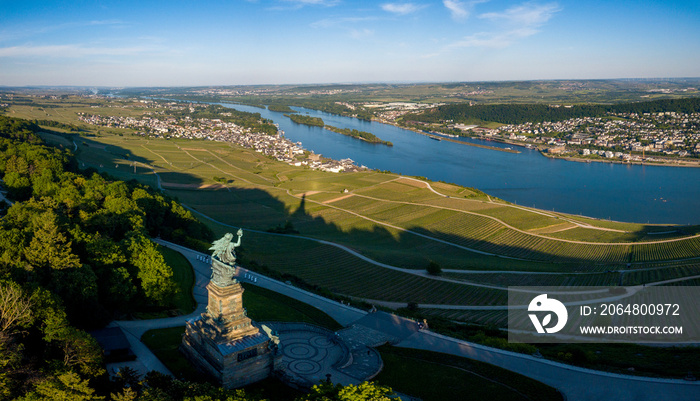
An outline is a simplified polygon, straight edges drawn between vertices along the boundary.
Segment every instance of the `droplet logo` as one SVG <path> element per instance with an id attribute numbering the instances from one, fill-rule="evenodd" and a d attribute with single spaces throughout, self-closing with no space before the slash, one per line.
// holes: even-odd
<path id="1" fill-rule="evenodd" d="M 535 313 L 530 313 L 529 316 L 538 333 L 542 334 L 547 333 L 557 333 L 563 328 L 567 321 L 568 317 L 567 309 L 563 303 L 555 299 L 547 298 L 547 294 L 541 294 L 534 298 L 530 303 L 528 307 L 528 312 L 551 312 L 543 317 L 542 321 L 540 321 Z M 557 318 L 556 324 L 552 327 L 546 328 L 552 321 L 552 313 L 556 314 Z"/>

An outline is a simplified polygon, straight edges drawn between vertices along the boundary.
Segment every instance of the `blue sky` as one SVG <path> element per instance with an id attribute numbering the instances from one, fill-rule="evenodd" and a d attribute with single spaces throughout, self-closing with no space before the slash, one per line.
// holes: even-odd
<path id="1" fill-rule="evenodd" d="M 0 85 L 174 86 L 306 83 L 468 81 L 495 80 L 700 77 L 700 1 L 559 0 L 553 1 L 471 0 L 354 1 L 350 0 L 106 1 L 0 0 Z"/>

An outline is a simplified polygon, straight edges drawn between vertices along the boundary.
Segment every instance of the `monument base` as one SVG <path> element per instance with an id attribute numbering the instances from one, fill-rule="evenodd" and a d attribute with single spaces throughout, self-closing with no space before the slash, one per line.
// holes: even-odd
<path id="1" fill-rule="evenodd" d="M 186 329 L 180 349 L 199 371 L 214 378 L 225 388 L 229 389 L 241 387 L 269 377 L 274 371 L 281 361 L 282 355 L 274 344 L 270 345 L 270 339 L 265 333 L 260 332 L 228 342 L 217 343 L 211 337 L 201 334 L 210 332 L 212 328 L 207 328 L 208 324 L 200 317 L 187 322 Z"/>

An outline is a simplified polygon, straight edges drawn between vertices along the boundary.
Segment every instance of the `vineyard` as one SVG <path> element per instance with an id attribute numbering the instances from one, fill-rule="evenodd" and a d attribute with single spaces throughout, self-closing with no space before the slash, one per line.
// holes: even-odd
<path id="1" fill-rule="evenodd" d="M 685 265 L 657 267 L 643 270 L 625 273 L 623 280 L 625 285 L 637 285 L 646 283 L 650 283 L 676 279 L 687 277 L 700 276 L 700 261 L 694 263 Z"/>
<path id="2" fill-rule="evenodd" d="M 455 321 L 467 322 L 476 324 L 487 325 L 492 325 L 498 327 L 507 327 L 508 323 L 507 310 L 492 310 L 480 311 L 476 310 L 472 311 L 462 310 L 455 310 L 435 309 L 427 308 L 420 311 L 429 316 L 433 316 Z"/>
<path id="3" fill-rule="evenodd" d="M 490 285 L 501 286 L 506 289 L 509 286 L 613 286 L 618 284 L 620 280 L 620 273 L 604 273 L 578 274 L 567 274 L 563 273 L 541 274 L 501 273 L 443 273 L 442 276 L 471 283 L 485 284 Z"/>
<path id="4" fill-rule="evenodd" d="M 384 302 L 455 305 L 503 305 L 506 301 L 506 291 L 470 285 L 477 284 L 501 287 L 535 285 L 574 285 L 595 286 L 646 283 L 700 275 L 700 267 L 692 261 L 700 255 L 700 238 L 681 239 L 694 233 L 694 228 L 653 234 L 667 228 L 603 221 L 516 208 L 489 198 L 478 191 L 442 183 L 430 183 L 432 188 L 449 196 L 438 195 L 420 181 L 372 171 L 347 174 L 331 174 L 280 164 L 254 152 L 219 143 L 179 140 L 143 142 L 116 136 L 78 139 L 81 161 L 124 179 L 136 178 L 152 185 L 157 183 L 150 167 L 158 173 L 165 188 L 187 205 L 219 221 L 246 228 L 264 231 L 291 222 L 300 235 L 342 244 L 380 263 L 423 271 L 431 260 L 439 263 L 443 269 L 478 270 L 511 270 L 548 272 L 552 274 L 515 274 L 443 273 L 444 280 L 419 276 L 377 266 L 335 247 L 301 239 L 247 232 L 242 255 L 249 260 L 339 294 Z M 505 316 L 499 311 L 435 310 L 427 312 L 451 319 L 500 324 Z M 603 228 L 598 230 L 577 226 L 571 220 Z M 629 262 L 631 271 L 621 274 L 610 270 L 626 269 Z"/>
<path id="5" fill-rule="evenodd" d="M 637 262 L 657 261 L 666 260 L 674 260 L 698 257 L 700 256 L 700 237 L 696 237 L 688 240 L 666 242 L 651 244 L 641 244 L 633 245 L 632 261 Z"/>
<path id="6" fill-rule="evenodd" d="M 588 263 L 626 263 L 630 261 L 631 246 L 626 244 L 583 244 L 559 241 L 514 230 L 491 218 L 472 213 L 466 213 L 454 210 L 400 202 L 390 202 L 358 196 L 351 196 L 333 203 L 334 208 L 350 211 L 371 219 L 425 234 L 437 239 L 487 253 L 521 259 L 555 262 Z"/>
<path id="7" fill-rule="evenodd" d="M 364 261 L 331 246 L 311 243 L 300 239 L 277 237 L 273 239 L 267 234 L 247 233 L 242 255 L 247 259 L 254 259 L 259 263 L 279 272 L 292 274 L 306 281 L 326 288 L 333 292 L 356 297 L 394 302 L 409 302 L 454 305 L 504 305 L 508 299 L 505 291 L 469 286 L 412 275 L 379 267 Z M 270 241 L 275 241 L 276 246 L 270 247 Z"/>

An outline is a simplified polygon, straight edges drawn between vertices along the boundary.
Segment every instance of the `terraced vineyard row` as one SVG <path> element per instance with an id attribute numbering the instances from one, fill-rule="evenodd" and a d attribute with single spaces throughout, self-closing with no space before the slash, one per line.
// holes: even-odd
<path id="1" fill-rule="evenodd" d="M 663 281 L 684 277 L 700 275 L 700 263 L 690 265 L 655 269 L 651 270 L 644 270 L 626 273 L 624 277 L 624 285 L 635 285 Z"/>
<path id="2" fill-rule="evenodd" d="M 485 251 L 519 258 L 549 261 L 554 261 L 624 263 L 629 260 L 629 245 L 600 245 L 580 244 L 557 241 L 529 235 L 510 229 L 504 229 L 488 241 L 481 249 Z"/>
<path id="3" fill-rule="evenodd" d="M 356 193 L 371 197 L 389 200 L 415 202 L 433 198 L 437 196 L 425 189 L 422 189 L 395 182 L 381 184 L 380 186 L 364 189 L 356 191 Z"/>
<path id="4" fill-rule="evenodd" d="M 688 240 L 675 241 L 652 244 L 643 244 L 633 245 L 632 261 L 636 262 L 643 261 L 648 261 L 671 260 L 700 257 L 700 237 L 696 237 Z"/>
<path id="5" fill-rule="evenodd" d="M 443 209 L 435 209 L 431 212 L 429 207 L 413 205 L 396 204 L 354 196 L 337 202 L 337 206 L 376 220 L 396 225 L 415 231 L 430 230 L 424 234 L 466 247 L 494 254 L 524 259 L 554 262 L 593 263 L 610 263 L 617 264 L 630 262 L 666 260 L 689 258 L 700 255 L 700 238 L 682 241 L 642 245 L 581 244 L 540 237 L 505 228 L 499 223 L 486 217 Z M 524 213 L 520 211 L 508 211 L 505 215 Z M 458 200 L 445 198 L 448 202 Z M 487 213 L 494 214 L 496 210 Z"/>
<path id="6" fill-rule="evenodd" d="M 568 274 L 521 274 L 499 273 L 480 274 L 454 273 L 442 273 L 443 277 L 475 283 L 501 286 L 505 288 L 508 286 L 599 286 L 618 285 L 620 274 L 616 273 L 582 274 L 576 275 Z"/>
<path id="7" fill-rule="evenodd" d="M 485 325 L 493 325 L 497 327 L 507 327 L 508 323 L 507 311 L 495 310 L 478 311 L 456 310 L 434 309 L 421 309 L 421 312 L 430 316 L 440 317 L 446 319 L 466 322 Z"/>

